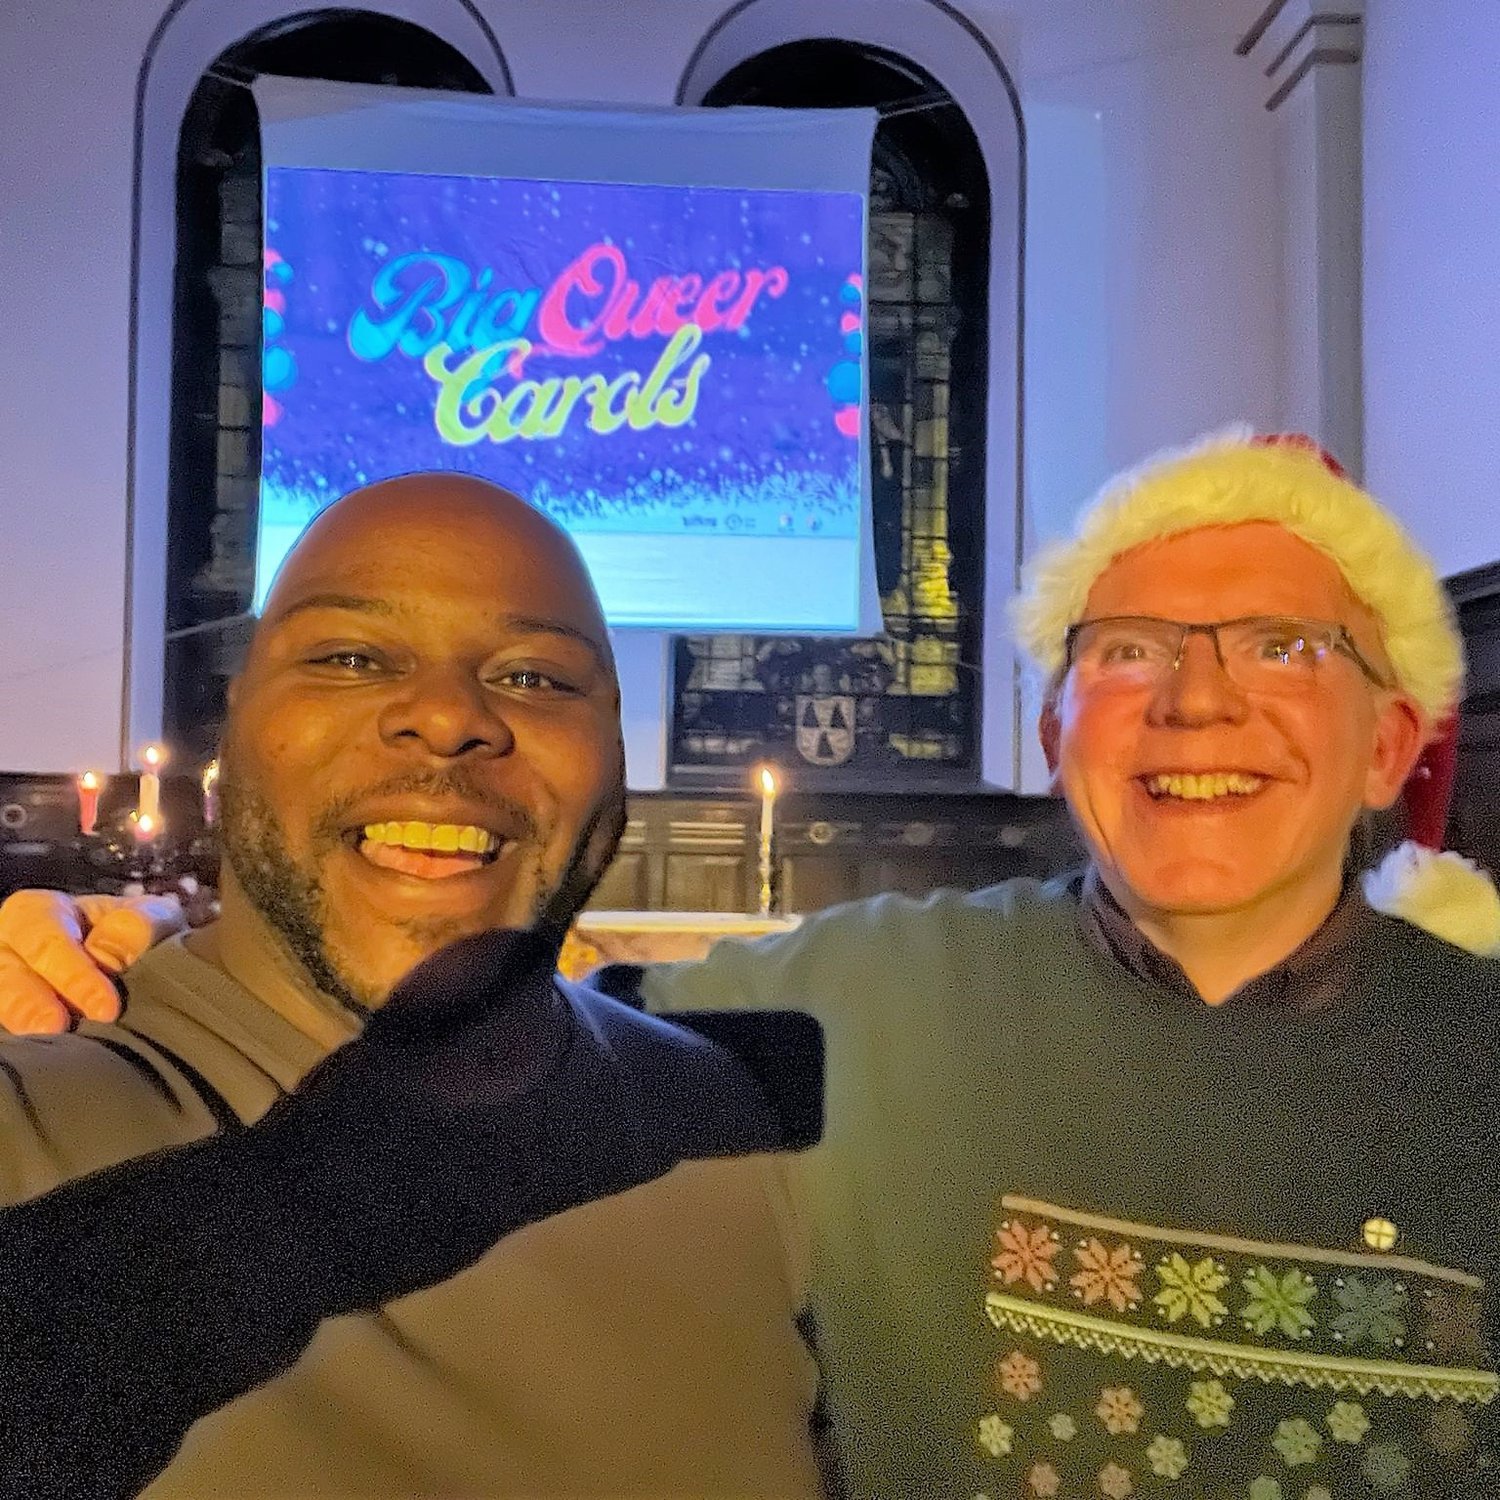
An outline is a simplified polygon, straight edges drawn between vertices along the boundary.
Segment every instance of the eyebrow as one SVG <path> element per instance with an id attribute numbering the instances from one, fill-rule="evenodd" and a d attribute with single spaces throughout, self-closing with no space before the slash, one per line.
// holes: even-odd
<path id="1" fill-rule="evenodd" d="M 328 592 L 310 595 L 296 601 L 269 618 L 263 618 L 261 624 L 270 627 L 278 626 L 299 613 L 311 610 L 340 610 L 391 616 L 395 614 L 395 609 L 387 600 L 377 597 Z"/>
<path id="2" fill-rule="evenodd" d="M 609 651 L 601 642 L 585 631 L 557 620 L 516 614 L 507 614 L 500 617 L 499 622 L 504 627 L 526 633 L 537 633 L 555 635 L 581 644 L 591 653 L 599 667 L 607 673 L 612 673 L 614 669 Z"/>
<path id="3" fill-rule="evenodd" d="M 391 602 L 381 597 L 328 592 L 321 592 L 296 601 L 274 616 L 262 622 L 267 628 L 275 628 L 301 613 L 314 610 L 337 610 L 378 615 L 389 619 L 400 612 Z M 510 613 L 499 616 L 497 622 L 501 627 L 529 634 L 547 634 L 577 642 L 588 650 L 602 670 L 608 673 L 613 671 L 610 653 L 600 641 L 585 631 L 558 620 Z"/>

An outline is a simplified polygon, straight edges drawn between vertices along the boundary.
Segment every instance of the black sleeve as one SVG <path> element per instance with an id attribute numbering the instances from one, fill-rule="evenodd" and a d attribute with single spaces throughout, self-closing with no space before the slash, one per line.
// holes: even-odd
<path id="1" fill-rule="evenodd" d="M 65 1499 L 135 1495 L 166 1465 L 194 1420 L 294 1364 L 313 1336 L 322 1315 L 317 1282 L 278 1274 L 273 1242 L 280 1228 L 265 1212 L 264 1191 L 235 1137 L 218 1137 L 110 1168 L 0 1214 L 0 1387 L 6 1392 L 7 1419 L 0 1427 L 0 1494 Z"/>
<path id="2" fill-rule="evenodd" d="M 111 1168 L 0 1213 L 0 1494 L 101 1500 L 138 1493 L 167 1464 L 196 1419 L 293 1365 L 325 1317 L 374 1306 L 455 1275 L 507 1233 L 551 1214 L 652 1180 L 680 1160 L 809 1145 L 821 1124 L 821 1040 L 814 1022 L 793 1014 L 747 1032 L 737 1020 L 723 1044 L 575 987 L 563 992 L 552 981 L 549 949 L 518 953 L 516 934 L 484 934 L 418 967 L 356 1041 L 334 1053 L 258 1124 Z M 782 1098 L 778 1080 L 789 1067 L 802 1074 Z"/>

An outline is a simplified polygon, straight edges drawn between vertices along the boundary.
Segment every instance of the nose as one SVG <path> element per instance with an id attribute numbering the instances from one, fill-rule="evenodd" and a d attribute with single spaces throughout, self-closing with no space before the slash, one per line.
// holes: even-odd
<path id="1" fill-rule="evenodd" d="M 486 758 L 503 756 L 514 748 L 514 737 L 504 715 L 502 701 L 471 674 L 456 670 L 428 670 L 411 675 L 380 712 L 378 726 L 382 739 L 394 748 L 417 749 L 441 760 L 467 756 Z"/>
<path id="2" fill-rule="evenodd" d="M 1177 667 L 1164 673 L 1150 706 L 1151 723 L 1176 727 L 1197 727 L 1214 723 L 1243 721 L 1248 709 L 1246 696 L 1229 675 L 1219 658 L 1213 640 L 1204 635 L 1190 635 L 1185 638 Z"/>

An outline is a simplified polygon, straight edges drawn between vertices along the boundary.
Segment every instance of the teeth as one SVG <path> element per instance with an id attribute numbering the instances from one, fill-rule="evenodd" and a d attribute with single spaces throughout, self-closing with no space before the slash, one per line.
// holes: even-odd
<path id="1" fill-rule="evenodd" d="M 473 825 L 431 824 L 419 821 L 392 821 L 365 825 L 363 832 L 365 841 L 421 851 L 477 853 L 483 855 L 493 853 L 499 846 L 498 838 L 486 830 Z"/>
<path id="2" fill-rule="evenodd" d="M 1169 773 L 1152 776 L 1146 782 L 1148 792 L 1155 798 L 1171 797 L 1187 800 L 1211 800 L 1225 796 L 1246 796 L 1258 791 L 1264 783 L 1264 778 L 1242 773 Z"/>

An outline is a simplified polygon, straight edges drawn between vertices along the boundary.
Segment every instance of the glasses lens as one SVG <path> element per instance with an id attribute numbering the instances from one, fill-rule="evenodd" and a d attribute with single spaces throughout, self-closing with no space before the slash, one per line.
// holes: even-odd
<path id="1" fill-rule="evenodd" d="M 1179 652 L 1180 629 L 1171 622 L 1146 618 L 1120 618 L 1087 622 L 1079 626 L 1074 637 L 1074 663 L 1092 677 L 1108 681 L 1135 682 L 1153 679 L 1171 667 Z"/>
<path id="2" fill-rule="evenodd" d="M 1313 622 L 1289 618 L 1269 618 L 1242 621 L 1219 629 L 1220 645 L 1225 663 L 1234 679 L 1244 687 L 1266 690 L 1305 684 L 1334 645 L 1333 635 L 1327 627 Z"/>

